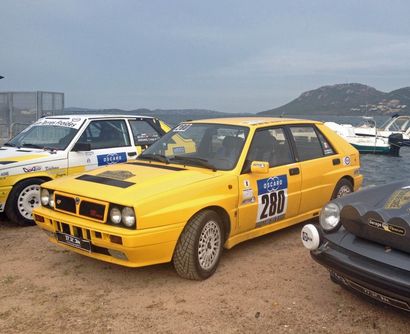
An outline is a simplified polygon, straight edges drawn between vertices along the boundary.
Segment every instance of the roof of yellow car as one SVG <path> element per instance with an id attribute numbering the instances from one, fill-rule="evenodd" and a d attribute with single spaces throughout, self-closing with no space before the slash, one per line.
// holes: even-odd
<path id="1" fill-rule="evenodd" d="M 249 126 L 253 126 L 257 127 L 261 125 L 265 126 L 268 125 L 286 124 L 299 123 L 318 123 L 318 121 L 307 120 L 301 119 L 281 118 L 267 117 L 260 117 L 254 116 L 256 117 L 244 117 L 222 118 L 205 119 L 192 121 L 189 122 L 196 123 L 211 123 L 235 125 Z"/>

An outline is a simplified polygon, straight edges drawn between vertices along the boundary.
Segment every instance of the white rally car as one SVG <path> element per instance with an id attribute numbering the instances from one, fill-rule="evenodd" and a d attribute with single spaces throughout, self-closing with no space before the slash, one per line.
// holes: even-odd
<path id="1" fill-rule="evenodd" d="M 155 118 L 143 116 L 93 115 L 62 115 L 42 118 L 28 127 L 0 148 L 0 212 L 4 212 L 11 221 L 23 225 L 33 224 L 32 209 L 40 204 L 40 184 L 45 181 L 72 174 L 94 169 L 99 167 L 135 159 L 142 150 L 154 142 L 171 129 L 165 123 Z"/>

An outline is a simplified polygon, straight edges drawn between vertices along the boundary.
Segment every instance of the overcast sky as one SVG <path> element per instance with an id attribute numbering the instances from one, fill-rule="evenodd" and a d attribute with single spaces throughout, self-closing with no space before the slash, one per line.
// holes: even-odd
<path id="1" fill-rule="evenodd" d="M 7 77 L 0 81 L 0 91 L 19 90 L 40 90 L 61 91 L 66 94 L 66 106 L 133 109 L 138 108 L 202 108 L 231 112 L 257 112 L 279 106 L 298 96 L 304 91 L 330 84 L 350 82 L 364 83 L 383 91 L 388 91 L 410 85 L 410 1 L 347 0 L 299 1 L 240 1 L 150 0 L 144 1 L 38 0 L 34 1 L 0 0 L 0 75 Z"/>

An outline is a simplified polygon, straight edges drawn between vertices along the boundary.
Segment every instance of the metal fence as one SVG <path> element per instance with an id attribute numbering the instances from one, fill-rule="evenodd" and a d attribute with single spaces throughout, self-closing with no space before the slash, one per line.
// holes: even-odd
<path id="1" fill-rule="evenodd" d="M 36 91 L 38 92 L 0 92 L 0 143 L 3 143 L 20 132 L 29 125 L 34 122 L 40 117 L 63 113 L 64 109 L 64 93 Z"/>

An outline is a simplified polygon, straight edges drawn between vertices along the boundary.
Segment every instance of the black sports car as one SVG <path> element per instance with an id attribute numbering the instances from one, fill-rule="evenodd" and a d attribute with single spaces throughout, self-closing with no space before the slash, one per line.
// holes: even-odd
<path id="1" fill-rule="evenodd" d="M 401 181 L 386 185 L 367 189 L 329 202 L 322 210 L 320 216 L 320 226 L 309 224 L 304 226 L 301 232 L 302 241 L 305 247 L 309 249 L 314 260 L 326 267 L 330 272 L 330 276 L 333 281 L 351 290 L 361 293 L 378 301 L 406 311 L 410 311 L 410 181 Z"/>

